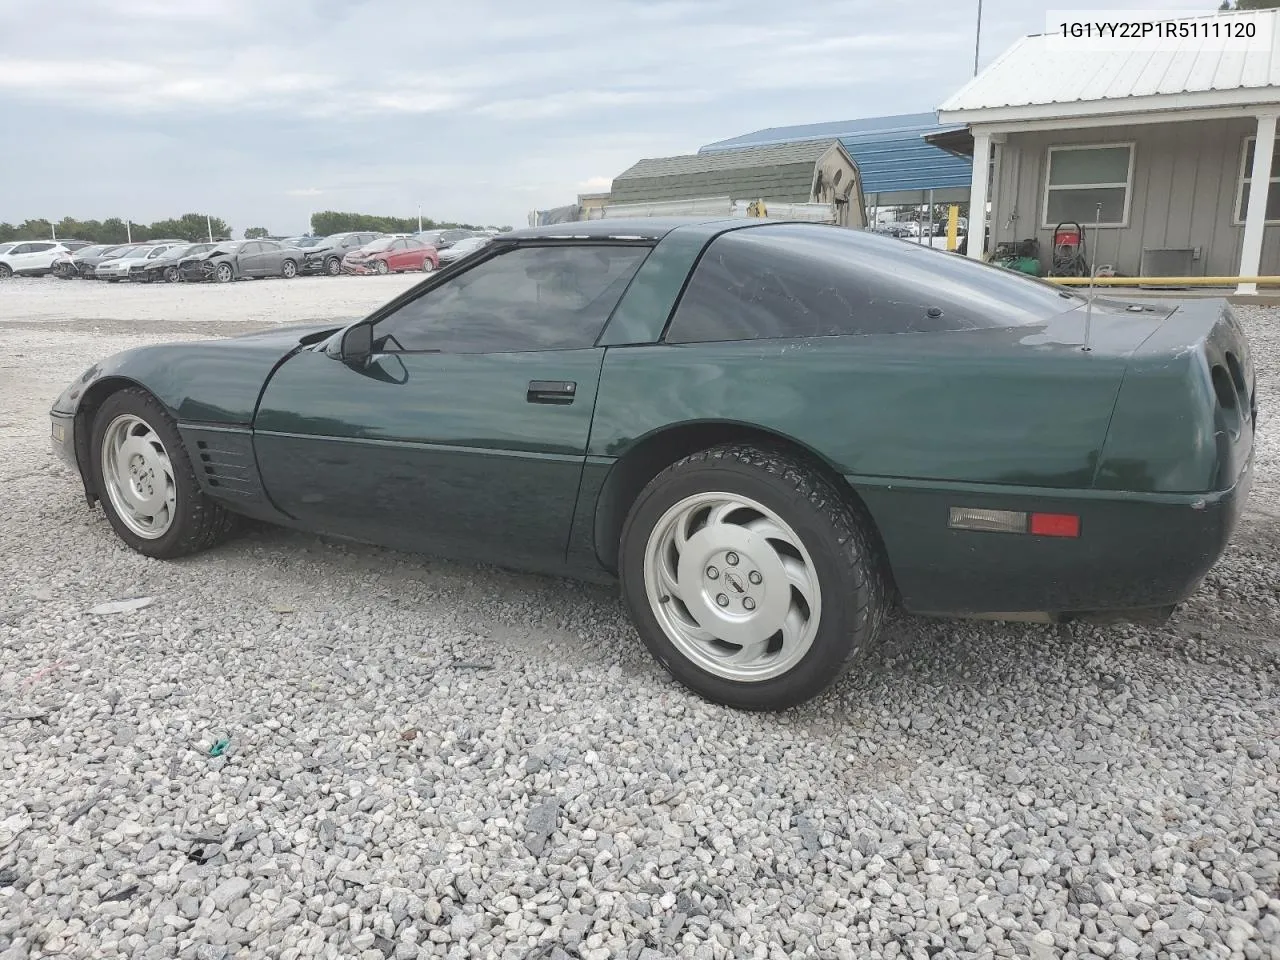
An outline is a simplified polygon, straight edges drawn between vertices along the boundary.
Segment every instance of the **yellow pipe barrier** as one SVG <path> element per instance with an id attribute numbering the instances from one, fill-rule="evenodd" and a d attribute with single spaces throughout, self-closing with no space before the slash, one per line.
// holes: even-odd
<path id="1" fill-rule="evenodd" d="M 1138 286 L 1144 284 L 1153 284 L 1163 286 L 1236 286 L 1243 283 L 1272 286 L 1280 285 L 1280 276 L 1245 276 L 1241 277 L 1102 277 L 1094 278 L 1092 283 L 1098 286 Z M 1087 286 L 1091 282 L 1089 277 L 1044 277 L 1048 281 L 1064 285 Z"/>

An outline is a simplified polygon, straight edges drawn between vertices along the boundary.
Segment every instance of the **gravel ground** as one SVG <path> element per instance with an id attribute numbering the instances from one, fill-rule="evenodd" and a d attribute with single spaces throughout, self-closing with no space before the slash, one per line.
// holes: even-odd
<path id="1" fill-rule="evenodd" d="M 890 625 L 883 650 L 818 703 L 780 717 L 719 710 L 691 697 L 647 657 L 612 590 L 347 545 L 268 528 L 186 562 L 156 563 L 126 551 L 48 450 L 46 408 L 65 383 L 98 357 L 131 344 L 252 329 L 272 317 L 358 316 L 414 278 L 342 279 L 147 289 L 30 280 L 0 286 L 0 817 L 0 957 L 307 958 L 951 958 L 1280 957 L 1280 446 L 1275 437 L 1280 389 L 1280 311 L 1242 307 L 1259 362 L 1263 427 L 1252 506 L 1225 559 L 1173 621 L 1156 627 L 1031 627 L 907 619 Z M 127 598 L 137 609 L 105 614 L 98 605 Z"/>

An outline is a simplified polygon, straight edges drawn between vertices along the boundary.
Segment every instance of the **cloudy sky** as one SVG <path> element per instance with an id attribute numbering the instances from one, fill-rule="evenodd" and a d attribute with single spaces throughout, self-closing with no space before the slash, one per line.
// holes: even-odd
<path id="1" fill-rule="evenodd" d="M 610 179 L 639 158 L 697 151 L 700 145 L 764 127 L 932 110 L 971 75 L 976 0 L 442 0 L 64 0 L 58 4 L 0 0 L 0 220 L 126 217 L 145 222 L 194 210 L 222 215 L 238 232 L 253 224 L 281 233 L 306 230 L 310 212 L 324 208 L 411 216 L 418 208 L 439 219 L 523 225 L 528 210 L 571 202 L 577 192 L 607 189 Z M 984 0 L 981 61 L 987 62 L 1020 35 L 1044 30 L 1046 11 L 1080 4 L 1034 0 Z M 1211 12 L 1217 0 L 1126 0 L 1123 6 Z"/>

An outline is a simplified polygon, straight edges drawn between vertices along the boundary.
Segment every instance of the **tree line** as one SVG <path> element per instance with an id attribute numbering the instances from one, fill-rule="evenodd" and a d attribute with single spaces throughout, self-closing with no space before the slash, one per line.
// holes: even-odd
<path id="1" fill-rule="evenodd" d="M 128 242 L 130 238 L 135 242 L 152 239 L 173 238 L 194 242 L 207 239 L 211 228 L 214 239 L 231 237 L 231 228 L 223 219 L 196 213 L 188 213 L 179 217 L 143 224 L 112 218 L 104 220 L 80 220 L 68 217 L 54 223 L 44 219 L 30 219 L 18 225 L 0 222 L 0 241 L 61 239 L 86 241 L 98 244 L 118 244 Z"/>
<path id="2" fill-rule="evenodd" d="M 195 242 L 208 239 L 210 230 L 214 239 L 232 237 L 232 229 L 224 219 L 199 213 L 187 213 L 179 217 L 144 224 L 117 218 L 102 220 L 83 220 L 67 217 L 55 223 L 45 219 L 30 219 L 16 225 L 0 221 L 0 242 L 57 239 L 80 240 L 98 244 L 114 244 L 172 238 Z M 369 231 L 387 233 L 409 233 L 417 230 L 419 222 L 417 216 L 404 218 L 334 211 L 325 211 L 311 215 L 310 225 L 312 234 L 321 236 L 348 231 Z M 473 224 L 437 221 L 423 216 L 421 223 L 423 229 L 456 228 L 473 230 L 490 229 L 509 231 L 513 227 L 484 227 Z M 264 226 L 246 228 L 245 239 L 273 235 Z"/>
<path id="3" fill-rule="evenodd" d="M 333 211 L 323 211 L 312 215 L 310 223 L 313 234 L 323 236 L 335 233 L 353 231 L 367 231 L 387 233 L 411 233 L 419 228 L 419 220 L 417 216 L 401 218 L 397 217 Z M 493 229 L 505 232 L 511 230 L 512 226 L 484 226 L 475 224 L 437 221 L 424 215 L 421 219 L 422 229 L 465 229 L 470 230 Z"/>

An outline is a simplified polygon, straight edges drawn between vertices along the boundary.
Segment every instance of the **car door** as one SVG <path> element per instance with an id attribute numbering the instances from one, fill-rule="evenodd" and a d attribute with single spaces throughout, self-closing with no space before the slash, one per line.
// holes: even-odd
<path id="1" fill-rule="evenodd" d="M 409 241 L 403 238 L 391 242 L 386 257 L 389 268 L 394 271 L 406 269 L 409 256 Z"/>
<path id="2" fill-rule="evenodd" d="M 24 270 L 45 271 L 51 269 L 53 263 L 57 256 L 63 249 L 60 245 L 54 242 L 32 242 L 26 255 L 27 261 L 23 268 Z"/>
<path id="3" fill-rule="evenodd" d="M 282 270 L 283 258 L 283 249 L 278 242 L 271 241 L 260 241 L 259 263 L 260 276 L 279 276 Z"/>
<path id="4" fill-rule="evenodd" d="M 244 243 L 240 248 L 237 255 L 238 265 L 241 276 L 248 277 L 258 277 L 263 275 L 262 262 L 263 258 L 262 251 L 263 244 L 257 241 Z"/>
<path id="5" fill-rule="evenodd" d="M 603 352 L 594 343 L 635 270 L 649 251 L 647 244 L 561 243 L 500 246 L 459 274 L 414 290 L 408 299 L 371 318 L 375 350 L 366 363 L 345 362 L 333 347 L 300 351 L 283 364 L 267 384 L 254 422 L 255 451 L 266 491 L 276 505 L 306 528 L 396 547 L 521 566 L 553 568 L 563 562 L 585 455 Z"/>

